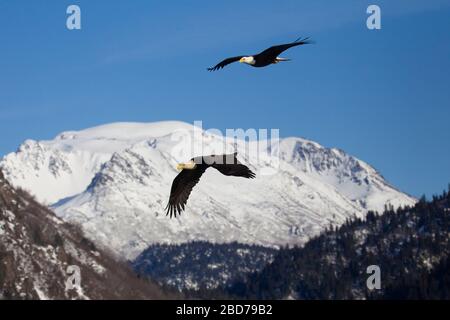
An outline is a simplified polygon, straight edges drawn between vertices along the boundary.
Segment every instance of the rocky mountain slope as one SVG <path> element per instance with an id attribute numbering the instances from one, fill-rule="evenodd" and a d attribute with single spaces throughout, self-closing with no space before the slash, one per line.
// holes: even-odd
<path id="1" fill-rule="evenodd" d="M 88 237 L 97 244 L 108 248 L 126 259 L 133 259 L 150 245 L 157 243 L 173 244 L 199 240 L 217 243 L 238 242 L 272 247 L 288 244 L 302 244 L 329 225 L 340 225 L 350 216 L 363 217 L 368 210 L 382 210 L 387 205 L 397 206 L 414 204 L 416 200 L 392 187 L 377 171 L 366 163 L 338 149 L 324 147 L 315 142 L 300 138 L 272 139 L 246 142 L 239 139 L 231 141 L 209 131 L 205 131 L 182 122 L 159 122 L 155 123 L 116 123 L 79 131 L 65 132 L 48 141 L 25 141 L 17 151 L 1 159 L 0 166 L 11 183 L 27 190 L 43 203 L 51 205 L 62 220 L 80 224 Z M 164 212 L 173 178 L 177 175 L 175 165 L 196 155 L 230 152 L 239 151 L 239 159 L 250 166 L 257 174 L 257 178 L 251 181 L 235 177 L 225 177 L 213 170 L 208 170 L 192 193 L 185 214 L 176 219 L 168 219 Z"/>
<path id="2" fill-rule="evenodd" d="M 48 209 L 40 205 L 28 194 L 21 190 L 14 189 L 6 180 L 0 170 L 0 299 L 157 299 L 174 298 L 175 296 L 163 292 L 157 285 L 145 280 L 137 278 L 128 266 L 114 259 L 107 253 L 99 249 L 82 235 L 79 229 L 64 222 Z M 80 272 L 80 281 L 78 286 L 75 277 L 76 267 Z"/>

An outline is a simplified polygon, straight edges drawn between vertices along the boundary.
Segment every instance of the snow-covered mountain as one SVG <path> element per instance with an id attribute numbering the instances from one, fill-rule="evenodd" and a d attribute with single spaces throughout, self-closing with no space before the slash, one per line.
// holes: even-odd
<path id="1" fill-rule="evenodd" d="M 5 156 L 0 165 L 7 179 L 14 185 L 28 190 L 40 201 L 53 207 L 57 214 L 65 220 L 81 224 L 87 236 L 97 243 L 112 249 L 124 258 L 132 259 L 153 243 L 179 243 L 202 240 L 221 243 L 234 241 L 270 246 L 289 244 L 302 244 L 330 224 L 339 225 L 352 215 L 363 216 L 369 209 L 381 211 L 386 204 L 396 206 L 413 204 L 416 200 L 389 185 L 377 171 L 367 164 L 338 149 L 329 149 L 309 140 L 298 138 L 263 141 L 228 140 L 220 136 L 182 122 L 160 122 L 156 123 L 115 123 L 80 131 L 64 132 L 51 141 L 25 141 L 16 152 Z M 254 180 L 223 176 L 215 170 L 208 170 L 191 194 L 185 214 L 176 219 L 169 219 L 164 212 L 173 178 L 177 175 L 175 165 L 200 154 L 231 152 L 239 151 L 239 159 L 250 166 L 258 175 Z"/>

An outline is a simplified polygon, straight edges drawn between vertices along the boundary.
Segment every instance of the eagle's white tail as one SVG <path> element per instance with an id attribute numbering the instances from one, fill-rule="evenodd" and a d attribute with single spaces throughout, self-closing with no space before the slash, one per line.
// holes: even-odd
<path id="1" fill-rule="evenodd" d="M 291 59 L 284 58 L 278 57 L 275 59 L 275 63 L 286 61 L 291 61 Z"/>

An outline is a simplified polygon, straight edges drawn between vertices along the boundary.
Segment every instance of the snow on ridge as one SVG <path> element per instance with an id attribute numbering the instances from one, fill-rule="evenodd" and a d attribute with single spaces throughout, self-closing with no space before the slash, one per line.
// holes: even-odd
<path id="1" fill-rule="evenodd" d="M 163 121 L 159 122 L 144 123 L 136 122 L 119 122 L 102 125 L 78 131 L 69 131 L 58 134 L 55 140 L 86 139 L 103 139 L 130 140 L 141 140 L 147 137 L 158 137 L 167 135 L 177 130 L 193 130 L 193 126 L 187 123 L 178 121 Z"/>

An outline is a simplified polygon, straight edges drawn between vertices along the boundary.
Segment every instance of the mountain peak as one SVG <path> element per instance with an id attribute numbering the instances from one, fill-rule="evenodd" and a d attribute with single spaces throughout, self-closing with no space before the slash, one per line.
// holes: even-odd
<path id="1" fill-rule="evenodd" d="M 96 126 L 94 127 L 78 131 L 69 131 L 58 134 L 55 140 L 73 140 L 82 139 L 89 140 L 102 139 L 106 140 L 110 139 L 115 140 L 128 140 L 128 141 L 145 139 L 147 137 L 158 137 L 165 136 L 172 133 L 177 130 L 193 130 L 194 126 L 184 122 L 176 121 L 163 121 L 159 122 L 146 123 L 134 122 L 118 122 Z"/>

